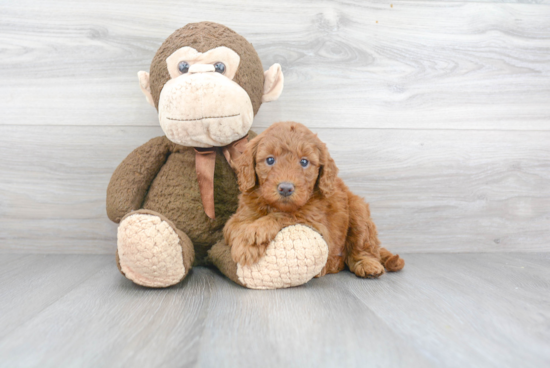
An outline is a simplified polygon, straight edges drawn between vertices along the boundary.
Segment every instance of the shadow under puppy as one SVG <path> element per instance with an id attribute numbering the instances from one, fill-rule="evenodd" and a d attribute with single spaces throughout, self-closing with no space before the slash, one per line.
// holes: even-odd
<path id="1" fill-rule="evenodd" d="M 318 276 L 341 271 L 346 266 L 359 277 L 377 278 L 384 273 L 384 268 L 389 271 L 400 271 L 404 266 L 404 260 L 381 247 L 376 228 L 371 218 L 368 204 L 360 197 L 352 193 L 337 175 L 338 170 L 325 145 L 317 136 L 302 124 L 293 122 L 280 122 L 273 125 L 248 143 L 244 152 L 235 163 L 241 195 L 237 212 L 225 223 L 224 234 L 226 242 L 231 248 L 231 256 L 235 262 L 245 265 L 256 263 L 265 253 L 268 245 L 284 227 L 297 224 L 307 225 L 320 233 L 330 247 L 326 266 Z"/>

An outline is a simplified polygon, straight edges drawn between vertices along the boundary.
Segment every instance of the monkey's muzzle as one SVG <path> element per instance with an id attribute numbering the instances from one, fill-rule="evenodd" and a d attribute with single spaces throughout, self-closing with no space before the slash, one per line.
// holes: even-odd
<path id="1" fill-rule="evenodd" d="M 252 103 L 246 91 L 238 84 L 219 73 L 211 72 L 184 74 L 167 82 L 161 91 L 158 108 L 160 124 L 168 139 L 175 143 L 192 147 L 201 147 L 224 146 L 245 136 L 251 127 L 254 118 Z"/>

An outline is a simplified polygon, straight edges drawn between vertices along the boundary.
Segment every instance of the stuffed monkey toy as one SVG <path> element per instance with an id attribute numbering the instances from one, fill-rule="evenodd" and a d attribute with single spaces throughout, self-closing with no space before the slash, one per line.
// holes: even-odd
<path id="1" fill-rule="evenodd" d="M 327 261 L 328 246 L 319 234 L 308 227 L 297 225 L 283 229 L 270 244 L 264 257 L 253 266 L 242 266 L 232 261 L 229 247 L 223 241 L 223 226 L 237 208 L 239 191 L 232 163 L 243 151 L 247 141 L 257 135 L 249 130 L 261 104 L 278 99 L 283 87 L 283 75 L 279 64 L 274 64 L 264 73 L 261 62 L 253 46 L 241 36 L 225 26 L 209 22 L 189 24 L 170 35 L 159 48 L 153 59 L 149 72 L 138 72 L 140 87 L 148 102 L 157 109 L 160 125 L 165 135 L 153 139 L 134 150 L 115 170 L 107 189 L 107 215 L 118 224 L 116 262 L 121 273 L 136 284 L 151 287 L 167 287 L 182 281 L 194 265 L 214 265 L 229 278 L 243 286 L 260 290 L 302 285 L 320 272 Z"/>

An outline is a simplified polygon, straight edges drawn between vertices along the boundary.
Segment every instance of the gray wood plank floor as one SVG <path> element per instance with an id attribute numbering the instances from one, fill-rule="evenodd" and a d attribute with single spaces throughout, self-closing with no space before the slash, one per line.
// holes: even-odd
<path id="1" fill-rule="evenodd" d="M 237 286 L 212 269 L 196 268 L 180 285 L 167 289 L 156 290 L 135 286 L 119 274 L 111 255 L 0 255 L 0 367 L 185 367 L 189 366 L 290 367 L 544 367 L 550 364 L 550 253 L 467 253 L 463 254 L 405 254 L 407 265 L 403 272 L 385 275 L 378 280 L 361 280 L 347 272 L 316 279 L 302 287 L 271 291 L 253 291 Z"/>

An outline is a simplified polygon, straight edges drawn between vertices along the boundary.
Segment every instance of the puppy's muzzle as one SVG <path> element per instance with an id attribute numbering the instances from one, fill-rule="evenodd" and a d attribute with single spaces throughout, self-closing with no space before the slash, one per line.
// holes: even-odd
<path id="1" fill-rule="evenodd" d="M 277 190 L 278 188 L 279 195 L 284 196 L 282 197 L 287 197 L 293 194 L 295 190 L 294 184 L 286 182 L 283 182 L 279 184 Z"/>

